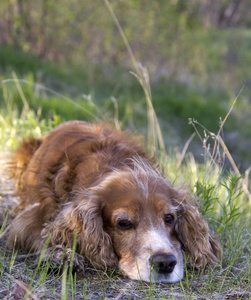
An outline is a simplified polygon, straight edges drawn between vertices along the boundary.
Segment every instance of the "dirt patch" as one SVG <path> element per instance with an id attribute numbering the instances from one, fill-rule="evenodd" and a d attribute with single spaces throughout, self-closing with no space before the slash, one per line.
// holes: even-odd
<path id="1" fill-rule="evenodd" d="M 13 181 L 8 174 L 6 170 L 6 165 L 10 158 L 10 154 L 6 153 L 1 153 L 0 151 L 0 222 L 2 222 L 5 215 L 11 211 L 14 206 L 18 204 L 18 198 L 15 194 L 14 183 Z"/>

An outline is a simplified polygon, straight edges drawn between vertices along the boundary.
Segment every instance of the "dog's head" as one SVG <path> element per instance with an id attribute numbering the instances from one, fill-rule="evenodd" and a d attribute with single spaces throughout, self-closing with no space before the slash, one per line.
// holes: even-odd
<path id="1" fill-rule="evenodd" d="M 102 183 L 104 188 L 102 192 L 103 202 L 102 216 L 104 224 L 104 229 L 110 236 L 112 240 L 114 251 L 118 257 L 119 261 L 119 266 L 131 279 L 140 279 L 146 281 L 162 281 L 175 282 L 183 278 L 183 258 L 181 246 L 175 228 L 179 215 L 178 209 L 171 203 L 172 195 L 172 191 L 162 177 L 160 182 L 153 176 L 147 176 L 124 171 L 111 177 Z"/>
<path id="2" fill-rule="evenodd" d="M 102 265 L 109 266 L 118 266 L 124 273 L 132 279 L 157 282 L 176 282 L 182 279 L 184 266 L 183 251 L 194 265 L 199 268 L 204 267 L 206 263 L 216 263 L 220 250 L 218 242 L 210 233 L 207 224 L 202 218 L 196 207 L 190 203 L 189 194 L 171 186 L 160 173 L 152 166 L 143 160 L 134 162 L 135 165 L 110 172 L 102 178 L 98 184 L 77 193 L 77 200 L 74 204 L 67 204 L 63 212 L 63 218 L 67 226 L 61 226 L 63 235 L 63 227 L 70 229 L 78 233 L 78 243 L 81 248 L 81 252 L 86 254 L 91 259 Z"/>

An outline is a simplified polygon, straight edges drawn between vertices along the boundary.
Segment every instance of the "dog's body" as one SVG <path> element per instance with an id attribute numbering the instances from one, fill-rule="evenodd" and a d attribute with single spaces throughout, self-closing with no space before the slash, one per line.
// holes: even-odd
<path id="1" fill-rule="evenodd" d="M 197 268 L 202 268 L 206 263 L 215 264 L 220 253 L 219 243 L 210 233 L 208 227 L 195 206 L 190 203 L 188 194 L 170 185 L 156 168 L 153 161 L 148 158 L 138 140 L 131 137 L 128 133 L 115 131 L 108 126 L 100 124 L 89 124 L 78 120 L 59 125 L 55 130 L 39 139 L 31 139 L 23 143 L 16 152 L 12 164 L 12 173 L 15 178 L 17 190 L 20 197 L 20 212 L 13 222 L 10 230 L 9 245 L 33 251 L 41 250 L 45 242 L 48 238 L 50 247 L 72 248 L 75 233 L 77 237 L 76 252 L 102 266 L 118 267 L 132 279 L 141 279 L 145 281 L 160 281 L 175 282 L 183 278 L 183 250 Z"/>

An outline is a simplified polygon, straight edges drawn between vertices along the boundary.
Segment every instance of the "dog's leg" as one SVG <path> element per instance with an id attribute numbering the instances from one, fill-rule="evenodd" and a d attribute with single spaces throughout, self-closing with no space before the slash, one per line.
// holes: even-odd
<path id="1" fill-rule="evenodd" d="M 34 204 L 27 206 L 25 210 L 18 214 L 16 218 L 12 222 L 10 227 L 10 231 L 7 244 L 8 248 L 16 248 L 23 249 L 28 251 L 32 250 L 33 251 L 37 251 L 40 249 L 42 240 L 41 239 L 41 232 L 43 228 L 43 219 L 41 214 L 40 203 L 34 203 Z"/>

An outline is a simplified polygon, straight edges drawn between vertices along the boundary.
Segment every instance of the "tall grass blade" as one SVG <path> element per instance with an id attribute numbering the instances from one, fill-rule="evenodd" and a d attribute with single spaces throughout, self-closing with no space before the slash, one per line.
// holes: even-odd
<path id="1" fill-rule="evenodd" d="M 125 45 L 135 71 L 135 74 L 133 71 L 132 74 L 137 78 L 143 89 L 145 96 L 147 105 L 148 125 L 148 145 L 150 153 L 153 155 L 157 154 L 158 150 L 163 153 L 166 154 L 165 144 L 157 117 L 152 103 L 152 98 L 150 84 L 149 75 L 147 69 L 142 66 L 142 65 L 138 63 L 131 48 L 127 38 L 119 22 L 109 1 L 105 0 L 104 1 L 109 11 L 120 34 Z"/>

